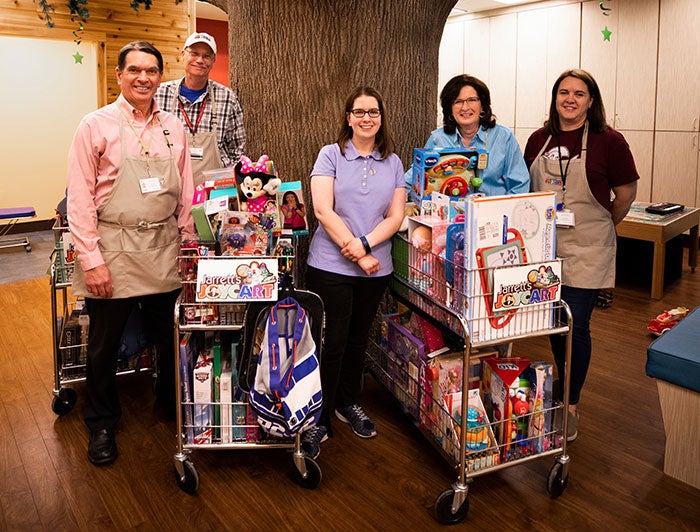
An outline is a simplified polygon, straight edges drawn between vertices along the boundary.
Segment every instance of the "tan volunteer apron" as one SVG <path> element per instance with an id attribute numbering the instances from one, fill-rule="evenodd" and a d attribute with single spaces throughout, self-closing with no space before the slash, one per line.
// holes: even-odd
<path id="1" fill-rule="evenodd" d="M 537 191 L 548 190 L 557 192 L 557 205 L 562 203 L 564 208 L 573 212 L 575 224 L 571 227 L 557 225 L 556 239 L 557 243 L 557 256 L 564 259 L 562 267 L 562 281 L 564 285 L 581 288 L 610 288 L 614 286 L 615 276 L 616 235 L 610 212 L 597 201 L 590 189 L 585 170 L 588 133 L 588 122 L 586 122 L 583 133 L 581 155 L 580 159 L 570 159 L 568 169 L 563 177 L 559 162 L 542 156 L 551 138 L 550 134 L 531 167 L 530 172 L 533 189 Z"/>
<path id="2" fill-rule="evenodd" d="M 126 154 L 124 118 L 120 115 L 120 134 L 122 149 L 120 167 L 112 191 L 97 210 L 100 251 L 112 277 L 113 287 L 113 298 L 123 298 L 173 291 L 181 286 L 177 271 L 177 257 L 181 246 L 176 215 L 180 191 L 180 175 L 176 166 L 169 140 L 170 156 L 150 157 Z M 87 292 L 82 269 L 76 260 L 72 291 L 77 295 L 95 297 Z M 160 189 L 143 193 L 141 189 L 141 179 L 156 178 Z M 155 116 L 148 128 L 157 129 L 157 134 L 163 133 L 167 138 L 168 134 Z"/>
<path id="3" fill-rule="evenodd" d="M 199 114 L 195 119 L 194 123 L 187 113 L 179 98 L 179 85 L 174 97 L 173 108 L 179 108 L 187 127 L 187 136 L 195 186 L 204 182 L 203 171 L 222 168 L 220 151 L 218 147 L 215 106 L 213 90 L 209 88 Z M 198 131 L 206 106 L 211 105 L 211 131 Z"/>

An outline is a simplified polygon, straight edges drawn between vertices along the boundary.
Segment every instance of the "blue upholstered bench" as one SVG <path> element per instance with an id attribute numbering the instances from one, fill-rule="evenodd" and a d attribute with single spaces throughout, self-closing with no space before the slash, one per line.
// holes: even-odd
<path id="1" fill-rule="evenodd" d="M 0 220 L 9 220 L 8 223 L 0 228 L 0 249 L 21 246 L 23 246 L 27 252 L 31 252 L 31 244 L 27 236 L 9 236 L 9 232 L 15 225 L 20 218 L 31 218 L 37 215 L 33 207 L 19 207 L 17 208 L 0 208 Z"/>
<path id="2" fill-rule="evenodd" d="M 666 435 L 666 444 L 664 466 L 665 473 L 700 489 L 700 306 L 674 327 L 650 344 L 647 351 L 646 373 L 657 380 L 657 385 Z"/>

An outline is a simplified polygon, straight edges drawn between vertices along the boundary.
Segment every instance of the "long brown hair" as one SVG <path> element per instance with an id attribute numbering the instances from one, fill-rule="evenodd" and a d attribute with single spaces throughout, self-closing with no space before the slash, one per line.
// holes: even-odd
<path id="1" fill-rule="evenodd" d="M 578 69 L 571 69 L 563 72 L 557 79 L 552 88 L 549 118 L 544 122 L 544 126 L 547 132 L 552 135 L 559 135 L 561 131 L 560 126 L 560 118 L 556 106 L 556 99 L 560 84 L 565 78 L 570 77 L 579 79 L 585 83 L 592 99 L 591 107 L 587 110 L 587 117 L 590 131 L 597 133 L 601 133 L 608 128 L 606 120 L 605 111 L 600 90 L 597 83 L 591 74 L 584 70 Z"/>
<path id="2" fill-rule="evenodd" d="M 380 153 L 383 159 L 394 152 L 394 144 L 389 131 L 386 112 L 382 96 L 378 91 L 371 87 L 367 86 L 359 86 L 352 91 L 346 100 L 343 113 L 341 118 L 339 132 L 337 142 L 343 155 L 345 154 L 345 147 L 348 140 L 352 138 L 353 132 L 347 120 L 349 114 L 353 108 L 354 103 L 357 98 L 361 96 L 367 96 L 374 97 L 377 101 L 381 116 L 382 121 L 375 138 L 375 147 Z"/>

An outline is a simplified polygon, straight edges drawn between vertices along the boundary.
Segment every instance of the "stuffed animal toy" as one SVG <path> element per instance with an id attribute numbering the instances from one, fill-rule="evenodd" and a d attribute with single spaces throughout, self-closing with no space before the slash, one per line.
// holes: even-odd
<path id="1" fill-rule="evenodd" d="M 276 201 L 276 194 L 280 187 L 282 182 L 274 173 L 274 167 L 267 155 L 262 155 L 255 164 L 247 157 L 243 155 L 234 168 L 239 194 L 239 210 L 260 213 L 264 213 L 268 201 L 272 200 Z"/>

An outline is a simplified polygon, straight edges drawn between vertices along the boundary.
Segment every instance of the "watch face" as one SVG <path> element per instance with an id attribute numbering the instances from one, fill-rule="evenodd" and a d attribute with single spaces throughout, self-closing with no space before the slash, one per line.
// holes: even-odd
<path id="1" fill-rule="evenodd" d="M 538 212 L 536 208 L 531 202 L 525 200 L 517 203 L 513 210 L 513 227 L 517 228 L 523 236 L 524 238 L 529 239 L 536 235 L 539 229 L 540 221 Z"/>

